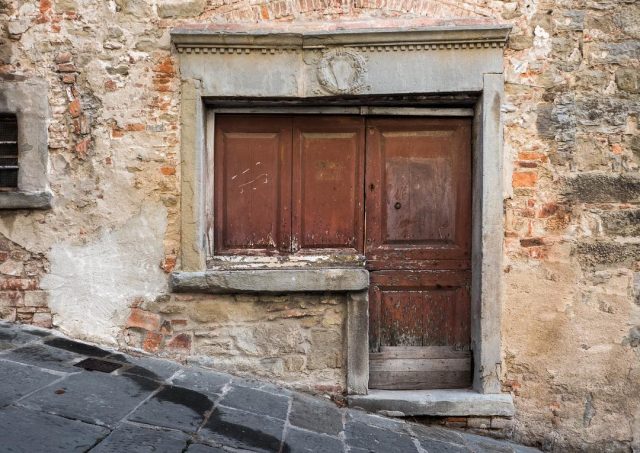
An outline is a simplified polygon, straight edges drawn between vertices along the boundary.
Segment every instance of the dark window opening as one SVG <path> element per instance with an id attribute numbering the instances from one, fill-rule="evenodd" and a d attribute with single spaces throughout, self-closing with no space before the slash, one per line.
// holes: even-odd
<path id="1" fill-rule="evenodd" d="M 18 188 L 18 124 L 16 115 L 6 114 L 0 114 L 0 191 L 14 190 Z"/>

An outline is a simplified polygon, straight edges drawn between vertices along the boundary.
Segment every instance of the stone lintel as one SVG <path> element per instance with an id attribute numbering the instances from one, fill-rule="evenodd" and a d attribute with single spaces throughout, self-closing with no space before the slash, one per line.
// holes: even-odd
<path id="1" fill-rule="evenodd" d="M 174 272 L 171 276 L 171 287 L 174 292 L 225 293 L 277 293 L 300 292 L 340 292 L 359 291 L 367 289 L 369 284 L 369 276 L 367 270 L 359 268 L 325 268 L 321 269 L 236 270 L 195 272 Z"/>
<path id="2" fill-rule="evenodd" d="M 490 416 L 512 417 L 516 413 L 511 394 L 482 394 L 471 390 L 461 389 L 457 390 L 369 390 L 368 395 L 352 395 L 348 397 L 350 408 L 358 408 L 384 415 L 397 416 Z"/>

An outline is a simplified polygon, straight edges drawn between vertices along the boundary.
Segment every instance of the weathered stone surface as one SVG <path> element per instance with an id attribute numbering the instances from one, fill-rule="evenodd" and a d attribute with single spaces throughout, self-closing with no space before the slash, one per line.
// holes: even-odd
<path id="1" fill-rule="evenodd" d="M 567 199 L 575 201 L 589 203 L 612 202 L 631 202 L 640 200 L 640 179 L 634 175 L 621 175 L 617 176 L 602 174 L 593 174 L 587 173 L 566 179 L 565 183 Z"/>
<path id="2" fill-rule="evenodd" d="M 631 93 L 640 93 L 640 72 L 636 69 L 620 69 L 616 71 L 615 76 L 616 83 L 619 89 L 626 92 Z"/>
<path id="3" fill-rule="evenodd" d="M 347 268 L 342 269 L 333 268 L 329 269 L 299 270 L 250 270 L 191 272 L 177 272 L 172 274 L 171 284 L 174 291 L 185 292 L 230 293 L 236 292 L 251 293 L 272 293 L 305 292 L 358 291 L 368 287 L 368 273 L 365 269 Z"/>
<path id="4" fill-rule="evenodd" d="M 341 409 L 328 401 L 291 391 L 261 380 L 240 378 L 191 367 L 181 367 L 172 379 L 179 380 L 197 390 L 167 384 L 157 389 L 160 384 L 135 376 L 125 377 L 109 372 L 80 372 L 74 375 L 50 372 L 39 368 L 0 360 L 5 366 L 0 367 L 0 432 L 3 442 L 2 447 L 11 451 L 41 451 L 41 447 L 30 443 L 33 438 L 44 442 L 44 435 L 56 436 L 45 444 L 54 451 L 87 451 L 84 438 L 95 432 L 91 450 L 100 452 L 143 451 L 176 452 L 183 450 L 210 453 L 239 449 L 251 451 L 319 452 L 414 451 L 411 447 L 419 444 L 445 448 L 452 452 L 465 446 L 470 451 L 484 451 L 482 445 L 491 445 L 490 451 L 518 451 L 514 445 L 504 442 L 487 441 L 438 427 L 411 424 L 403 420 L 386 418 L 351 409 Z M 117 359 L 124 363 L 134 362 L 136 358 L 120 353 Z M 42 379 L 43 374 L 52 376 L 60 382 L 53 385 L 46 379 Z M 103 426 L 107 422 L 114 428 L 111 432 Z M 239 409 L 220 404 L 225 402 L 244 409 Z M 28 398 L 15 402 L 20 396 L 30 394 Z M 112 423 L 125 413 L 127 418 Z M 348 427 L 348 432 L 343 431 L 343 419 Z M 5 435 L 5 424 L 9 427 L 10 434 Z M 44 411 L 62 416 L 43 415 Z M 17 427 L 21 430 L 17 434 L 10 431 Z M 196 431 L 208 416 L 204 427 Z M 6 417 L 12 418 L 10 423 L 4 422 Z M 13 401 L 14 406 L 2 407 Z M 7 401 L 2 396 L 11 394 Z M 91 420 L 92 424 L 78 422 Z M 17 443 L 21 436 L 23 444 Z"/>
<path id="5" fill-rule="evenodd" d="M 249 388 L 232 385 L 231 389 L 226 393 L 220 402 L 220 404 L 233 408 L 249 411 L 259 414 L 268 415 L 272 417 L 285 420 L 287 416 L 289 404 L 289 398 L 287 397 Z"/>
<path id="6" fill-rule="evenodd" d="M 33 411 L 22 408 L 9 407 L 0 409 L 0 437 L 2 441 L 2 447 L 5 451 L 26 452 L 41 451 L 45 445 L 47 451 L 60 453 L 76 451 L 86 451 L 109 432 L 106 428 L 84 423 L 79 421 Z"/>
<path id="7" fill-rule="evenodd" d="M 176 429 L 187 432 L 195 432 L 199 427 L 204 419 L 205 413 L 212 409 L 214 403 L 207 395 L 188 389 L 176 386 L 166 386 L 157 393 L 129 416 L 129 420 L 159 426 Z"/>
<path id="8" fill-rule="evenodd" d="M 119 453 L 134 449 L 138 451 L 151 451 L 159 453 L 172 453 L 184 450 L 187 444 L 188 435 L 174 431 L 153 429 L 124 423 L 121 425 L 110 434 L 95 447 L 90 451 L 98 453 Z"/>
<path id="9" fill-rule="evenodd" d="M 204 10 L 206 4 L 206 0 L 160 0 L 157 4 L 158 16 L 165 18 L 191 17 L 200 15 Z"/>
<path id="10" fill-rule="evenodd" d="M 97 357 L 105 357 L 111 354 L 111 352 L 93 345 L 69 340 L 65 338 L 56 337 L 51 339 L 45 340 L 43 344 L 59 349 L 65 350 L 76 354 Z"/>
<path id="11" fill-rule="evenodd" d="M 38 368 L 2 360 L 0 355 L 0 382 L 3 384 L 0 387 L 0 407 L 8 405 L 16 401 L 22 397 L 61 378 L 60 376 Z"/>
<path id="12" fill-rule="evenodd" d="M 408 435 L 373 427 L 359 421 L 347 421 L 345 429 L 346 441 L 351 446 L 364 449 L 368 451 L 392 451 L 400 453 L 417 453 L 418 450 L 410 436 Z"/>
<path id="13" fill-rule="evenodd" d="M 316 434 L 311 432 L 295 429 L 297 428 L 288 428 L 284 441 L 284 447 L 285 451 L 293 453 L 311 452 L 324 453 L 335 453 L 344 451 L 344 446 L 341 440 L 337 438 L 321 434 Z"/>
<path id="14" fill-rule="evenodd" d="M 190 389 L 208 395 L 212 398 L 217 395 L 220 395 L 223 389 L 231 380 L 231 376 L 219 373 L 215 373 L 193 368 L 182 369 L 171 381 L 175 385 Z"/>
<path id="15" fill-rule="evenodd" d="M 279 451 L 284 428 L 284 421 L 223 406 L 217 406 L 200 432 L 201 436 L 208 440 L 221 443 L 234 448 L 243 448 L 255 451 Z"/>
<path id="16" fill-rule="evenodd" d="M 300 395 L 294 395 L 289 418 L 291 424 L 304 429 L 333 436 L 338 436 L 343 429 L 341 412 L 331 402 L 323 402 L 313 398 Z"/>
<path id="17" fill-rule="evenodd" d="M 605 232 L 610 235 L 617 236 L 623 236 L 636 237 L 640 236 L 640 210 L 605 211 L 600 214 Z"/>
<path id="18" fill-rule="evenodd" d="M 172 361 L 156 359 L 151 357 L 126 357 L 119 354 L 115 354 L 109 357 L 117 361 L 132 365 L 132 367 L 122 369 L 122 373 L 136 375 L 159 381 L 163 381 L 174 375 L 180 368 L 179 365 Z"/>
<path id="19" fill-rule="evenodd" d="M 225 453 L 227 452 L 223 448 L 213 447 L 207 445 L 201 444 L 191 444 L 187 450 L 187 453 Z"/>
<path id="20" fill-rule="evenodd" d="M 53 388 L 44 388 L 20 402 L 27 407 L 78 419 L 90 423 L 101 425 L 113 426 L 145 399 L 151 392 L 158 388 L 159 384 L 144 378 L 135 376 L 114 376 L 98 372 L 84 372 L 79 374 L 71 375 L 60 382 Z"/>
<path id="21" fill-rule="evenodd" d="M 5 353 L 2 358 L 13 361 L 34 365 L 52 370 L 68 372 L 74 372 L 79 370 L 72 366 L 83 357 L 77 354 L 52 347 L 43 345 L 28 345 Z"/>
<path id="22" fill-rule="evenodd" d="M 369 395 L 354 395 L 349 397 L 350 405 L 374 412 L 401 414 L 408 416 L 425 415 L 434 416 L 514 416 L 515 410 L 511 395 L 505 394 L 482 394 L 467 390 L 436 390 L 406 391 L 402 392 L 382 390 L 370 390 Z"/>
<path id="23" fill-rule="evenodd" d="M 43 337 L 43 332 L 25 330 L 15 325 L 2 322 L 0 322 L 0 343 L 15 347 L 19 345 L 25 345 L 42 339 Z M 47 331 L 44 335 L 48 335 Z"/>
<path id="24" fill-rule="evenodd" d="M 598 242 L 590 242 L 578 243 L 576 249 L 577 256 L 581 265 L 589 267 L 594 266 L 620 266 L 627 267 L 640 260 L 640 244 L 625 244 L 614 242 L 608 242 L 600 241 Z"/>

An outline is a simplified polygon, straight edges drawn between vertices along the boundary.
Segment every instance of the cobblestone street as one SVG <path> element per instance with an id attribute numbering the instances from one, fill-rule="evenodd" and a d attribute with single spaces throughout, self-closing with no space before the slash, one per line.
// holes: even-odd
<path id="1" fill-rule="evenodd" d="M 436 427 L 430 427 L 372 415 L 360 411 L 337 408 L 333 403 L 277 387 L 261 381 L 244 379 L 157 359 L 131 356 L 72 341 L 48 331 L 0 323 L 0 451 L 5 452 L 171 452 L 210 453 L 228 451 L 320 452 L 530 452 L 535 450 L 510 443 Z"/>

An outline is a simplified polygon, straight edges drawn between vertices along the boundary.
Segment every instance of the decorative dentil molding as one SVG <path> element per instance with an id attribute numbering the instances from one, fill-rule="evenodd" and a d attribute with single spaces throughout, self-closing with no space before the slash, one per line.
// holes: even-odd
<path id="1" fill-rule="evenodd" d="M 292 33 L 269 31 L 256 31 L 244 33 L 213 30 L 209 28 L 176 29 L 171 32 L 172 40 L 178 52 L 182 54 L 263 54 L 296 53 L 338 47 L 352 48 L 362 52 L 406 52 L 504 48 L 511 27 L 506 25 L 483 25 L 479 26 L 427 27 L 420 29 L 376 29 L 314 33 Z"/>

